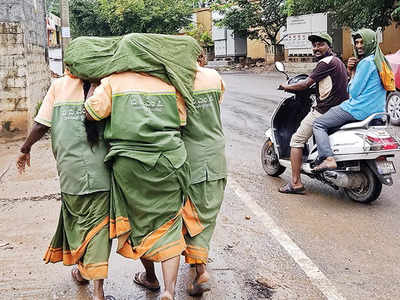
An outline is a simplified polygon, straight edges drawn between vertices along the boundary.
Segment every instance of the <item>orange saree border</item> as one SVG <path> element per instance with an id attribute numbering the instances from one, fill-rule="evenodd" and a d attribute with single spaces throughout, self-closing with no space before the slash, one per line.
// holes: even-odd
<path id="1" fill-rule="evenodd" d="M 172 219 L 163 224 L 163 225 L 154 231 L 150 233 L 143 239 L 139 245 L 133 247 L 129 239 L 125 240 L 124 244 L 121 247 L 117 252 L 121 255 L 128 258 L 137 259 L 144 257 L 145 253 L 154 246 L 155 243 L 165 234 L 166 234 L 176 221 L 178 217 L 183 213 L 181 209 L 178 214 Z M 154 258 L 150 258 L 148 253 L 146 256 L 149 260 L 156 261 L 161 261 L 180 254 L 186 246 L 186 244 L 182 235 L 180 240 L 170 243 L 152 251 Z M 122 239 L 127 237 L 121 236 Z"/>
<path id="2" fill-rule="evenodd" d="M 208 256 L 208 249 L 196 246 L 191 245 L 187 245 L 187 246 L 183 254 L 185 257 L 185 262 L 189 264 L 207 264 Z"/>
<path id="3" fill-rule="evenodd" d="M 78 263 L 78 268 L 83 278 L 87 279 L 88 280 L 94 280 L 103 279 L 107 278 L 108 270 L 108 262 L 95 263 L 91 264 L 87 264 L 85 265 L 81 262 Z"/>
<path id="4" fill-rule="evenodd" d="M 172 242 L 161 247 L 143 256 L 143 258 L 144 258 L 151 261 L 163 261 L 176 256 L 180 254 L 185 250 L 186 246 L 185 239 L 184 241 L 183 235 L 180 240 Z"/>
<path id="5" fill-rule="evenodd" d="M 86 235 L 85 239 L 81 245 L 77 249 L 73 250 L 64 250 L 61 248 L 53 248 L 49 246 L 45 254 L 43 259 L 47 265 L 48 262 L 54 263 L 63 261 L 64 265 L 72 265 L 77 263 L 84 253 L 88 244 L 99 231 L 109 223 L 109 216 L 107 216 Z"/>
<path id="6" fill-rule="evenodd" d="M 182 214 L 185 225 L 191 237 L 195 236 L 203 231 L 205 227 L 204 226 L 201 222 L 197 213 L 196 208 L 193 203 L 190 199 L 191 198 L 187 197 L 187 200 L 183 208 Z"/>
<path id="7" fill-rule="evenodd" d="M 128 217 L 127 217 L 120 216 L 115 219 L 111 219 L 110 222 L 110 239 L 121 236 L 131 231 L 131 226 Z"/>
<path id="8" fill-rule="evenodd" d="M 55 263 L 62 261 L 63 261 L 64 265 L 71 265 L 75 264 L 74 260 L 70 250 L 65 250 L 64 252 L 62 248 L 53 248 L 49 246 L 47 250 L 43 259 L 47 265 L 48 262 Z"/>

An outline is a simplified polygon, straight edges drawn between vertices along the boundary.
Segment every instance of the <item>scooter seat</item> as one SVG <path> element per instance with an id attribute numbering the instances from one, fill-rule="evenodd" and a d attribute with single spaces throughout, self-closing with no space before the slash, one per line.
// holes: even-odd
<path id="1" fill-rule="evenodd" d="M 340 127 L 338 130 L 345 130 L 361 128 L 366 128 L 368 126 L 369 122 L 365 122 L 365 120 L 361 121 L 348 123 Z"/>
<path id="2" fill-rule="evenodd" d="M 377 113 L 370 116 L 364 120 L 362 121 L 360 121 L 348 123 L 340 127 L 339 130 L 347 130 L 363 128 L 366 129 L 370 126 L 377 126 L 384 125 L 386 122 L 381 119 L 376 119 L 377 116 L 388 115 L 385 113 Z"/>

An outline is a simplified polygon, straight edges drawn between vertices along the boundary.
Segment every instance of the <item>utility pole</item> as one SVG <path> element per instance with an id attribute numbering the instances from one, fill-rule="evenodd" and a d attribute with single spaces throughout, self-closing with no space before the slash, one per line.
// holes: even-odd
<path id="1" fill-rule="evenodd" d="M 69 43 L 71 38 L 70 34 L 69 15 L 69 4 L 68 0 L 59 0 L 60 2 L 61 22 L 61 29 L 62 38 L 61 40 L 62 52 L 63 72 L 64 70 L 64 52 Z"/>

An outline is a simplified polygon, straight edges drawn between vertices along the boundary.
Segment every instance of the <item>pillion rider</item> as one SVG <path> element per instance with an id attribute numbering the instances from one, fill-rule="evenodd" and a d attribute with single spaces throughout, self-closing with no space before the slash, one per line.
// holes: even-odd
<path id="1" fill-rule="evenodd" d="M 356 54 L 356 58 L 350 58 L 348 62 L 348 69 L 352 79 L 351 80 L 348 87 L 350 96 L 348 100 L 342 103 L 341 105 L 331 109 L 324 115 L 315 120 L 313 127 L 313 133 L 316 141 L 319 157 L 321 164 L 314 168 L 316 172 L 328 169 L 335 169 L 337 165 L 329 142 L 328 129 L 339 127 L 346 123 L 363 120 L 375 113 L 385 112 L 385 107 L 386 91 L 390 91 L 394 90 L 394 75 L 379 46 L 375 32 L 370 29 L 361 29 L 352 34 Z"/>

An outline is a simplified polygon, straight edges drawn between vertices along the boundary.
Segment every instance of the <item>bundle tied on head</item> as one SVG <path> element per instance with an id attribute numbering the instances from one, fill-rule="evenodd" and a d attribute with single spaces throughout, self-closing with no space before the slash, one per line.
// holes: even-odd
<path id="1" fill-rule="evenodd" d="M 172 85 L 182 94 L 189 110 L 195 110 L 192 92 L 195 77 L 197 69 L 196 61 L 198 56 L 202 50 L 197 41 L 188 36 L 182 36 L 138 33 L 132 33 L 124 36 L 114 37 L 80 37 L 73 40 L 69 45 L 65 53 L 65 64 L 73 75 L 86 80 L 98 80 L 109 75 L 126 71 L 141 72 L 154 76 Z"/>

